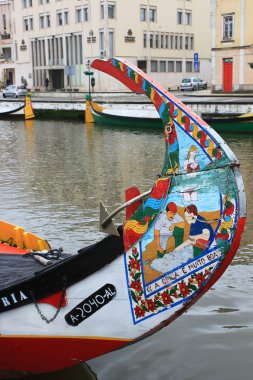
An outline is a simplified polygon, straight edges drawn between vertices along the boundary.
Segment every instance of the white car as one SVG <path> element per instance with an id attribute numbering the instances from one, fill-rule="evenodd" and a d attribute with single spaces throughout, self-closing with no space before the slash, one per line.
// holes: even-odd
<path id="1" fill-rule="evenodd" d="M 207 87 L 207 82 L 197 77 L 191 77 L 187 78 L 184 78 L 181 83 L 180 86 L 180 90 L 182 91 L 187 90 L 191 90 L 206 89 Z"/>
<path id="2" fill-rule="evenodd" d="M 3 98 L 10 97 L 16 98 L 20 96 L 25 96 L 27 92 L 26 86 L 24 85 L 8 85 L 3 91 Z"/>

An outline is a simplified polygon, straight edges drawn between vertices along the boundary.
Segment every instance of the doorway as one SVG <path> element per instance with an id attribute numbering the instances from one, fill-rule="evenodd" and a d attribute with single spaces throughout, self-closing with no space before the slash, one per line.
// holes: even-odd
<path id="1" fill-rule="evenodd" d="M 54 70 L 49 70 L 49 82 L 51 85 L 51 89 L 56 90 L 63 89 L 64 87 L 64 70 L 62 69 L 58 69 Z"/>
<path id="2" fill-rule="evenodd" d="M 233 60 L 230 58 L 225 58 L 227 59 L 223 59 L 223 91 L 226 92 L 232 92 L 233 88 Z"/>

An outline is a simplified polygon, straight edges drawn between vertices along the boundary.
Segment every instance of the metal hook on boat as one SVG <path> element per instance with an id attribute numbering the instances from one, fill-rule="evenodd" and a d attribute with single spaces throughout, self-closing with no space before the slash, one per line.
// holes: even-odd
<path id="1" fill-rule="evenodd" d="M 102 201 L 100 201 L 100 231 L 108 233 L 112 235 L 119 236 L 118 230 L 117 229 L 113 223 L 112 218 L 122 210 L 131 204 L 143 198 L 151 193 L 151 190 L 148 190 L 148 191 L 137 196 L 126 202 L 113 211 L 110 215 L 104 205 Z"/>

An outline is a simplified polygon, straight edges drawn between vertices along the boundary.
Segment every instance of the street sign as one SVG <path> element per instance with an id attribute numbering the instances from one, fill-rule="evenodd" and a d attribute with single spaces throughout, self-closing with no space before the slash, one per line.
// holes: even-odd
<path id="1" fill-rule="evenodd" d="M 194 53 L 194 62 L 198 62 L 199 60 L 198 53 Z"/>
<path id="2" fill-rule="evenodd" d="M 194 61 L 194 72 L 199 72 L 200 62 L 198 61 Z"/>

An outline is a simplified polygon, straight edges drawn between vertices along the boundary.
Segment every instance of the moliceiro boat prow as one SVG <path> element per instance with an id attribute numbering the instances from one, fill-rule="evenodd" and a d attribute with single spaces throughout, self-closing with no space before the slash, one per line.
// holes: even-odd
<path id="1" fill-rule="evenodd" d="M 41 242 L 41 247 L 32 245 L 33 239 L 26 243 L 18 231 L 14 240 L 15 226 L 6 236 L 2 236 L 1 253 L 0 312 L 0 371 L 2 377 L 54 371 L 73 366 L 142 339 L 166 326 L 192 306 L 219 278 L 227 268 L 237 251 L 246 220 L 246 199 L 237 158 L 217 133 L 171 94 L 132 64 L 122 59 L 115 58 L 108 61 L 93 60 L 92 67 L 116 78 L 132 90 L 146 94 L 154 104 L 160 116 L 164 131 L 165 158 L 161 172 L 153 187 L 142 195 L 137 192 L 126 201 L 127 218 L 123 226 L 113 227 L 111 219 L 123 206 L 110 215 L 102 205 L 103 216 L 100 227 L 109 233 L 103 240 L 65 256 Z"/>

